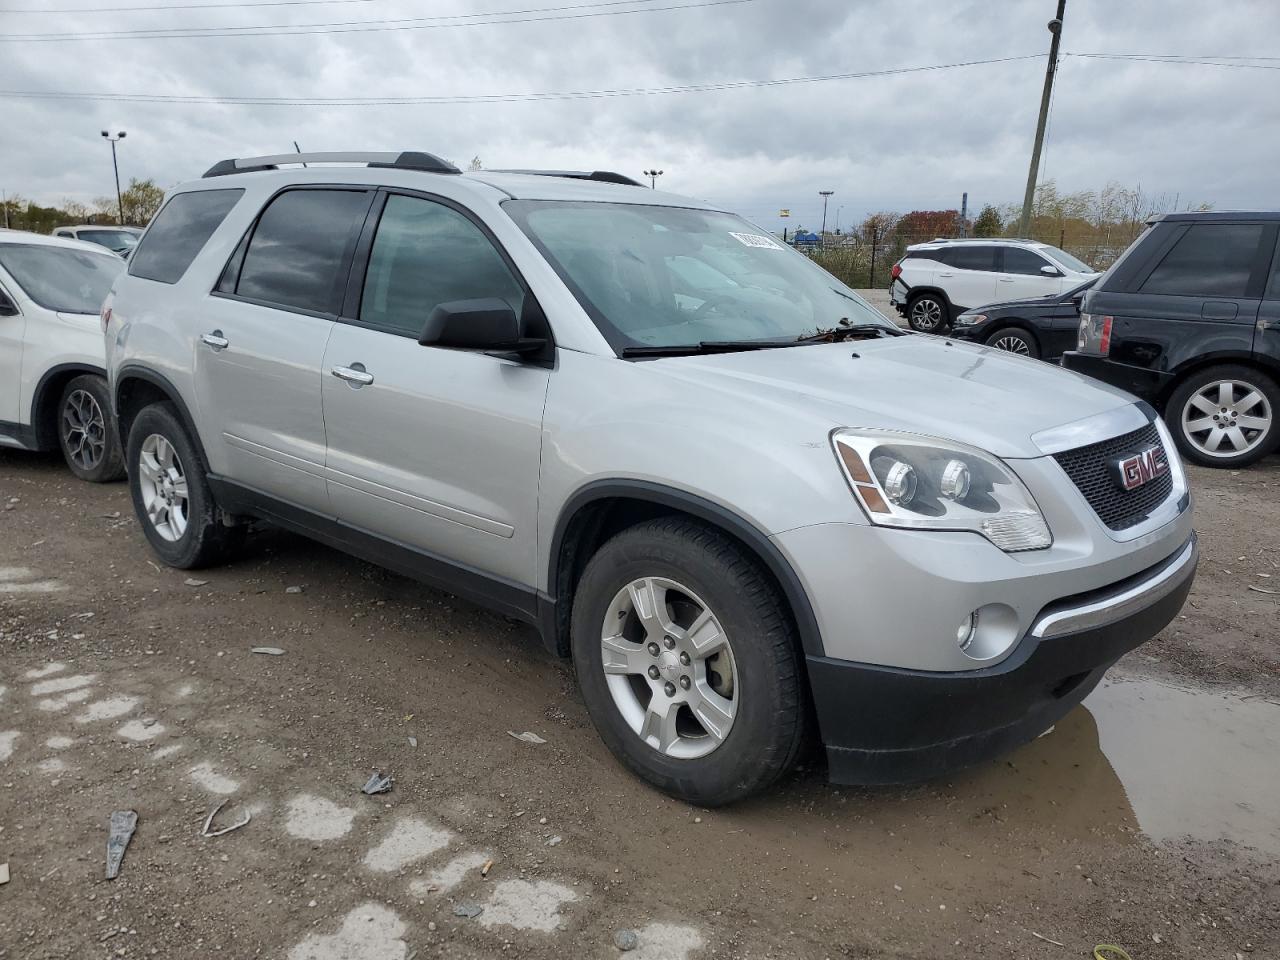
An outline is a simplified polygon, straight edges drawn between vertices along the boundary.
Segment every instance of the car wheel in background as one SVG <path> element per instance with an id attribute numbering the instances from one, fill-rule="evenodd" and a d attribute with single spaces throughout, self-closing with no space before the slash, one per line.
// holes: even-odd
<path id="1" fill-rule="evenodd" d="M 225 559 L 242 536 L 243 528 L 225 526 L 206 479 L 205 467 L 192 441 L 172 409 L 165 404 L 153 404 L 143 409 L 135 418 L 130 429 L 126 454 L 129 467 L 129 487 L 137 517 L 151 546 L 167 565 L 185 569 L 214 565 Z"/>
<path id="2" fill-rule="evenodd" d="M 1171 396 L 1165 410 L 1165 419 L 1183 456 L 1194 463 L 1217 467 L 1241 467 L 1257 461 L 1280 446 L 1280 389 L 1272 378 L 1253 368 L 1237 365 L 1221 365 L 1198 371 L 1179 384 Z"/>
<path id="3" fill-rule="evenodd" d="M 1015 328 L 1006 328 L 990 335 L 985 341 L 988 346 L 1032 359 L 1039 359 L 1040 351 L 1038 343 L 1032 335 L 1025 331 Z"/>
<path id="4" fill-rule="evenodd" d="M 590 560 L 575 592 L 572 617 L 572 653 L 583 696 L 594 725 L 611 751 L 634 772 L 666 792 L 691 802 L 712 806 L 733 802 L 769 785 L 792 766 L 805 737 L 807 695 L 794 628 L 778 589 L 739 545 L 708 526 L 682 518 L 661 518 L 627 529 L 604 544 Z"/>
<path id="5" fill-rule="evenodd" d="M 926 333 L 939 333 L 948 326 L 949 316 L 949 307 L 945 299 L 937 294 L 927 293 L 912 297 L 908 304 L 907 317 L 909 326 L 916 331 Z"/>
<path id="6" fill-rule="evenodd" d="M 74 377 L 64 389 L 58 406 L 58 434 L 61 450 L 69 468 L 78 478 L 91 482 L 107 482 L 117 480 L 124 476 L 123 457 L 114 420 L 110 415 L 110 399 L 105 380 L 93 373 Z"/>

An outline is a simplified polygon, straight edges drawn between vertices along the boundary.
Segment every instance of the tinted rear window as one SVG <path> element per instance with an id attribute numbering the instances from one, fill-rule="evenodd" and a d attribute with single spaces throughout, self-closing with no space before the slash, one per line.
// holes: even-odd
<path id="1" fill-rule="evenodd" d="M 340 308 L 353 241 L 369 205 L 369 193 L 362 191 L 298 189 L 279 194 L 264 211 L 252 235 L 242 264 L 236 294 L 242 297 L 311 313 L 336 314 Z"/>
<path id="2" fill-rule="evenodd" d="M 1011 274 L 1030 275 L 1040 275 L 1041 269 L 1046 266 L 1052 266 L 1043 257 L 1026 249 L 1015 247 L 1006 247 L 1004 251 L 1004 261 L 1003 272 Z"/>
<path id="3" fill-rule="evenodd" d="M 184 274 L 199 252 L 244 192 L 241 188 L 182 193 L 173 196 L 158 214 L 130 261 L 129 275 L 166 283 L 176 283 Z"/>
<path id="4" fill-rule="evenodd" d="M 1141 288 L 1141 292 L 1152 294 L 1237 298 L 1244 296 L 1263 232 L 1262 224 L 1216 224 L 1203 223 L 1191 226 L 1150 275 Z"/>
<path id="5" fill-rule="evenodd" d="M 958 269 L 981 271 L 995 271 L 996 267 L 998 248 L 991 246 L 953 246 L 946 251 L 946 263 Z"/>

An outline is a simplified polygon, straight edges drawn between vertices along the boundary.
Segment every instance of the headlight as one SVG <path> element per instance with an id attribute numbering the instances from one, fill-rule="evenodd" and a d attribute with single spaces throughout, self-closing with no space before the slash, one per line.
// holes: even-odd
<path id="1" fill-rule="evenodd" d="M 936 438 L 886 431 L 844 429 L 832 433 L 833 448 L 853 492 L 873 525 L 929 530 L 968 531 L 978 533 L 1006 552 L 1042 549 L 1052 545 L 1052 537 L 1040 509 L 1020 479 L 996 457 L 972 447 Z"/>
<path id="2" fill-rule="evenodd" d="M 962 313 L 955 319 L 955 326 L 965 326 L 977 324 L 986 320 L 988 316 L 978 313 Z"/>

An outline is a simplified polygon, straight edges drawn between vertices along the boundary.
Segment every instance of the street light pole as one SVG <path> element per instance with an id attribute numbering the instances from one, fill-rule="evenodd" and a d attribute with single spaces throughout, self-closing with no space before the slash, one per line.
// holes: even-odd
<path id="1" fill-rule="evenodd" d="M 1040 160 L 1047 121 L 1048 112 L 1056 71 L 1066 0 L 1057 0 L 1056 17 L 1047 24 L 1052 37 L 1032 155 L 1017 236 L 1024 238 L 1029 237 L 1032 210 Z"/>
<path id="2" fill-rule="evenodd" d="M 840 233 L 840 224 L 841 216 L 843 205 L 838 205 L 835 226 L 835 233 L 838 234 Z"/>
<path id="3" fill-rule="evenodd" d="M 115 138 L 111 137 L 107 130 L 102 130 L 101 135 L 111 143 L 113 166 L 118 205 L 119 225 L 124 227 L 124 215 L 116 151 L 116 143 L 126 137 L 126 131 L 119 131 Z"/>
<path id="4" fill-rule="evenodd" d="M 664 171 L 659 169 L 650 169 L 644 171 L 643 174 L 651 179 L 651 189 L 656 189 L 656 179 L 663 174 Z"/>
<path id="5" fill-rule="evenodd" d="M 820 190 L 819 194 L 823 199 L 823 215 L 821 233 L 821 238 L 825 238 L 826 231 L 827 211 L 829 197 L 835 192 L 832 190 Z"/>

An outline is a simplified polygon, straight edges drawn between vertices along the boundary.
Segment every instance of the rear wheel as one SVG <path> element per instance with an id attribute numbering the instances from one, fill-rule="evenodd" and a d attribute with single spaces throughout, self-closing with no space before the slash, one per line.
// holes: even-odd
<path id="1" fill-rule="evenodd" d="M 916 331 L 926 333 L 939 333 L 948 326 L 950 309 L 946 301 L 942 296 L 932 293 L 926 293 L 915 296 L 909 301 L 907 314 L 909 326 Z"/>
<path id="2" fill-rule="evenodd" d="M 130 491 L 137 517 L 151 546 L 167 565 L 185 569 L 214 565 L 225 560 L 244 533 L 242 528 L 225 526 L 206 479 L 205 467 L 190 437 L 170 407 L 164 404 L 154 404 L 143 409 L 135 418 L 130 429 L 127 450 Z"/>
<path id="3" fill-rule="evenodd" d="M 1203 466 L 1238 467 L 1254 463 L 1280 446 L 1280 389 L 1272 378 L 1255 369 L 1238 365 L 1222 365 L 1201 370 L 1184 380 L 1173 392 L 1166 407 L 1165 418 L 1181 452 L 1188 459 Z"/>
<path id="4" fill-rule="evenodd" d="M 629 528 L 606 543 L 589 562 L 576 591 L 572 621 L 573 658 L 588 711 L 605 743 L 630 770 L 672 795 L 702 805 L 720 805 L 738 800 L 772 783 L 793 765 L 805 735 L 805 690 L 792 624 L 778 590 L 740 546 L 707 526 L 680 518 L 664 518 Z"/>
<path id="5" fill-rule="evenodd" d="M 123 456 L 114 421 L 109 415 L 110 399 L 105 380 L 93 373 L 74 377 L 64 389 L 58 406 L 58 435 L 61 449 L 68 467 L 78 478 L 91 482 L 107 482 L 117 480 L 124 476 Z"/>
<path id="6" fill-rule="evenodd" d="M 1040 355 L 1039 345 L 1033 336 L 1025 331 L 1015 328 L 1006 328 L 990 335 L 985 342 L 988 346 L 1032 359 L 1039 359 Z"/>

